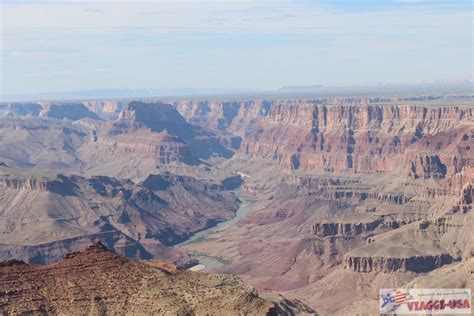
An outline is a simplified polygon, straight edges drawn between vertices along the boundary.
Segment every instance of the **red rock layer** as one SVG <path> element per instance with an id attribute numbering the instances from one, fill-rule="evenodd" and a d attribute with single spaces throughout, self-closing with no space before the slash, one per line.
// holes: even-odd
<path id="1" fill-rule="evenodd" d="M 206 125 L 207 128 L 224 130 L 242 137 L 241 152 L 252 157 L 270 158 L 277 161 L 283 166 L 294 169 L 303 168 L 334 171 L 371 172 L 392 171 L 401 166 L 406 166 L 406 172 L 416 177 L 427 177 L 439 178 L 458 172 L 465 166 L 473 164 L 474 132 L 474 109 L 469 107 L 406 105 L 329 105 L 316 103 L 295 101 L 280 101 L 218 102 L 210 101 L 195 103 L 184 102 L 178 105 L 178 109 L 189 121 Z"/>

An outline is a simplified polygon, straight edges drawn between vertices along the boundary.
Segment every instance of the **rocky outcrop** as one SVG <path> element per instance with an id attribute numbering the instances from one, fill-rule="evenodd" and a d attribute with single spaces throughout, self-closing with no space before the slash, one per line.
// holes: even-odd
<path id="1" fill-rule="evenodd" d="M 89 110 L 84 104 L 80 103 L 55 103 L 51 104 L 46 104 L 39 116 L 43 117 L 60 119 L 64 119 L 77 120 L 87 118 L 98 120 L 99 116 L 95 113 Z"/>
<path id="2" fill-rule="evenodd" d="M 442 180 L 437 182 L 436 186 L 428 185 L 427 186 L 425 182 L 420 184 L 420 196 L 425 199 L 431 199 L 435 198 L 442 197 L 449 195 L 456 197 L 462 195 L 467 185 L 471 183 L 474 178 L 474 165 L 470 165 L 464 167 L 457 173 Z"/>
<path id="3" fill-rule="evenodd" d="M 370 273 L 368 272 L 380 273 L 403 272 L 408 272 L 423 273 L 431 271 L 444 265 L 452 263 L 452 257 L 448 254 L 437 255 L 415 256 L 405 258 L 401 257 L 360 257 L 346 256 L 343 264 L 344 268 L 357 272 Z"/>
<path id="4" fill-rule="evenodd" d="M 152 174 L 147 177 L 144 181 L 139 184 L 140 186 L 156 192 L 160 192 L 165 191 L 173 187 L 178 185 L 185 189 L 195 193 L 200 192 L 207 194 L 212 195 L 219 192 L 222 188 L 211 183 L 207 183 L 196 179 L 192 177 L 172 174 L 166 171 L 165 173 L 157 175 Z M 226 196 L 231 196 L 226 193 Z"/>
<path id="5" fill-rule="evenodd" d="M 473 183 L 470 183 L 466 185 L 462 192 L 460 204 L 463 205 L 472 205 L 473 203 L 474 191 L 474 187 Z"/>
<path id="6" fill-rule="evenodd" d="M 447 168 L 441 161 L 439 155 L 427 156 L 423 156 L 417 155 L 414 160 L 411 161 L 409 167 L 409 175 L 416 179 L 421 177 L 425 179 L 431 178 L 436 179 L 441 179 L 445 177 Z"/>
<path id="7" fill-rule="evenodd" d="M 149 132 L 148 130 L 140 130 L 129 133 L 120 134 L 117 136 L 101 137 L 94 143 L 89 146 L 95 149 L 93 153 L 104 159 L 108 157 L 126 157 L 131 155 L 135 155 L 139 157 L 143 160 L 150 159 L 154 161 L 155 165 L 165 165 L 174 162 L 181 162 L 189 164 L 193 164 L 198 162 L 192 153 L 190 146 L 176 136 L 169 134 L 165 131 L 158 133 Z"/>
<path id="8" fill-rule="evenodd" d="M 343 177 L 311 176 L 288 175 L 283 177 L 282 182 L 302 188 L 307 195 L 318 195 L 323 199 L 330 200 L 345 199 L 357 202 L 370 201 L 382 203 L 397 204 L 406 204 L 412 199 L 413 195 L 409 194 L 379 192 L 376 187 L 371 186 L 366 180 L 364 183 L 363 179 Z"/>
<path id="9" fill-rule="evenodd" d="M 156 103 L 130 102 L 126 108 L 121 113 L 115 125 L 119 127 L 125 126 L 129 129 L 148 128 L 155 133 L 166 132 L 171 135 L 176 136 L 185 143 L 189 145 L 194 157 L 207 159 L 213 156 L 222 156 L 229 159 L 232 155 L 232 152 L 224 146 L 228 145 L 231 148 L 236 146 L 236 142 L 238 142 L 238 138 L 230 137 L 219 138 L 208 131 L 196 126 L 190 125 L 171 104 Z"/>
<path id="10" fill-rule="evenodd" d="M 246 285 L 237 276 L 211 275 L 173 269 L 170 274 L 170 266 L 157 262 L 144 262 L 128 259 L 110 251 L 99 241 L 82 251 L 68 254 L 60 261 L 52 265 L 40 266 L 21 264 L 0 264 L 0 311 L 4 314 L 66 314 L 70 315 L 88 313 L 95 315 L 112 314 L 202 314 L 244 314 L 265 315 L 276 304 L 259 297 L 255 290 Z"/>
<path id="11" fill-rule="evenodd" d="M 32 178 L 30 179 L 16 179 L 2 178 L 0 181 L 0 185 L 4 188 L 8 188 L 16 190 L 28 190 L 47 191 L 48 189 L 49 184 L 47 180 L 43 179 Z"/>
<path id="12" fill-rule="evenodd" d="M 11 178 L 7 175 L 0 175 L 0 187 L 3 187 L 5 189 L 20 190 L 33 191 L 46 192 L 46 191 L 63 195 L 74 195 L 76 186 L 74 177 L 67 177 L 62 175 L 58 175 L 56 179 L 53 179 L 30 177 Z"/>
<path id="13" fill-rule="evenodd" d="M 281 297 L 280 301 L 276 303 L 275 307 L 271 308 L 267 315 L 267 316 L 288 315 L 318 315 L 316 311 L 309 307 L 301 301 L 297 299 L 291 300 Z"/>
<path id="14" fill-rule="evenodd" d="M 312 226 L 312 234 L 323 237 L 330 236 L 335 236 L 337 235 L 346 237 L 359 235 L 364 234 L 368 234 L 376 232 L 374 231 L 380 232 L 398 228 L 409 223 L 405 220 L 386 220 L 382 217 L 371 221 L 363 222 L 355 222 L 341 223 L 329 222 L 317 223 Z"/>
<path id="15" fill-rule="evenodd" d="M 167 130 L 169 134 L 175 135 L 184 140 L 192 138 L 194 135 L 193 127 L 169 104 L 157 103 L 130 102 L 126 108 L 126 109 L 121 112 L 118 121 L 118 125 L 122 122 L 132 122 L 142 124 L 150 129 L 154 132 L 160 132 Z"/>

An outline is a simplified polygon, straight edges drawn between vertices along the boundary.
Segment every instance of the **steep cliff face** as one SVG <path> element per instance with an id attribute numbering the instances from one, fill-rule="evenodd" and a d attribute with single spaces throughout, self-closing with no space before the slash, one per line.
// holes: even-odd
<path id="1" fill-rule="evenodd" d="M 370 172 L 393 171 L 399 166 L 408 165 L 407 170 L 414 176 L 441 178 L 447 173 L 452 174 L 472 163 L 473 134 L 474 110 L 469 107 L 446 106 L 388 105 L 332 105 L 291 101 L 275 101 L 271 102 L 259 101 L 229 103 L 211 101 L 196 103 L 179 103 L 177 108 L 188 119 L 211 128 L 223 130 L 242 137 L 241 152 L 252 157 L 261 157 L 276 160 L 283 166 L 293 169 L 303 168 L 333 171 Z"/>
<path id="2" fill-rule="evenodd" d="M 425 199 L 431 199 L 441 197 L 448 195 L 459 197 L 462 193 L 465 188 L 474 178 L 474 166 L 465 166 L 457 173 L 435 182 L 435 185 L 429 185 L 429 182 L 420 182 L 418 192 L 419 196 Z"/>
<path id="3" fill-rule="evenodd" d="M 197 161 L 192 152 L 190 146 L 177 136 L 170 134 L 165 130 L 161 132 L 154 132 L 147 128 L 136 126 L 127 126 L 122 123 L 106 124 L 102 125 L 95 139 L 91 141 L 81 148 L 79 155 L 83 161 L 90 162 L 90 167 L 100 166 L 109 174 L 123 177 L 122 173 L 130 168 L 131 164 L 135 166 L 136 170 L 146 174 L 146 169 L 149 172 L 158 166 L 176 163 L 195 164 Z M 120 163 L 113 162 L 123 161 Z"/>
<path id="4" fill-rule="evenodd" d="M 154 132 L 161 132 L 166 130 L 171 134 L 175 135 L 183 139 L 189 139 L 193 137 L 195 133 L 192 126 L 169 104 L 159 103 L 130 102 L 124 111 L 122 111 L 117 122 L 134 122 L 137 124 L 141 124 L 149 128 Z"/>
<path id="5" fill-rule="evenodd" d="M 164 164 L 169 164 L 173 162 L 178 162 L 193 163 L 193 158 L 190 147 L 178 138 L 171 135 L 167 135 L 166 132 L 162 135 L 151 135 L 145 131 L 124 135 L 122 135 L 112 139 L 108 138 L 100 139 L 96 145 L 101 154 L 108 156 L 116 156 L 137 155 L 144 159 L 153 159 L 157 165 Z"/>
<path id="6" fill-rule="evenodd" d="M 408 203 L 414 196 L 414 192 L 382 192 L 369 181 L 361 177 L 355 178 L 332 176 L 328 176 L 294 175 L 290 174 L 283 177 L 282 182 L 300 187 L 307 195 L 318 195 L 320 198 L 333 201 L 340 199 L 350 200 L 356 203 L 365 201 L 368 202 L 383 203 L 398 204 L 402 205 Z"/>
<path id="7" fill-rule="evenodd" d="M 183 101 L 176 105 L 178 112 L 190 122 L 197 125 L 206 127 L 210 129 L 224 132 L 229 128 L 233 121 L 238 116 L 240 107 L 251 107 L 256 103 L 253 101 L 248 101 L 242 102 L 234 101 L 230 102 L 208 101 L 199 101 L 195 102 L 191 101 Z"/>
<path id="8" fill-rule="evenodd" d="M 58 194 L 67 195 L 74 195 L 74 191 L 76 187 L 75 181 L 74 177 L 67 177 L 62 175 L 58 175 L 56 179 L 50 179 L 43 177 L 10 178 L 4 176 L 0 176 L 0 186 L 6 190 L 32 191 L 43 192 L 53 192 Z"/>
<path id="9" fill-rule="evenodd" d="M 362 222 L 329 222 L 315 223 L 312 227 L 313 234 L 323 237 L 330 236 L 344 236 L 346 237 L 360 235 L 368 235 L 398 228 L 410 222 L 410 220 L 403 219 L 401 220 L 386 220 L 382 217 L 371 220 Z"/>
<path id="10" fill-rule="evenodd" d="M 355 272 L 362 272 L 367 273 L 371 272 L 378 273 L 405 272 L 414 272 L 419 273 L 428 272 L 438 268 L 446 264 L 452 263 L 452 257 L 448 254 L 443 254 L 439 255 L 415 256 L 405 258 L 395 257 L 357 257 L 347 256 L 344 261 L 343 265 L 345 269 L 351 270 Z"/>
<path id="11" fill-rule="evenodd" d="M 50 182 L 49 181 L 40 179 L 33 178 L 31 179 L 4 179 L 0 183 L 0 184 L 4 189 L 27 190 L 47 191 L 49 186 L 50 186 Z"/>
<path id="12" fill-rule="evenodd" d="M 425 179 L 429 178 L 438 179 L 444 178 L 446 174 L 446 167 L 441 161 L 438 155 L 430 156 L 421 156 L 417 155 L 411 162 L 409 174 L 415 178 L 423 177 Z"/>

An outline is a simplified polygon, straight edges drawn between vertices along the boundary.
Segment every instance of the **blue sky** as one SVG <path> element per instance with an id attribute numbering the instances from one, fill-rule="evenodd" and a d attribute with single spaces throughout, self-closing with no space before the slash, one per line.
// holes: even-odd
<path id="1" fill-rule="evenodd" d="M 14 94 L 99 89 L 187 88 L 234 88 L 271 89 L 289 85 L 352 85 L 357 84 L 432 81 L 442 79 L 472 78 L 472 48 L 473 38 L 471 1 L 385 0 L 372 1 L 248 0 L 239 1 L 225 0 L 186 1 L 178 0 L 111 1 L 1 0 L 1 94 Z"/>

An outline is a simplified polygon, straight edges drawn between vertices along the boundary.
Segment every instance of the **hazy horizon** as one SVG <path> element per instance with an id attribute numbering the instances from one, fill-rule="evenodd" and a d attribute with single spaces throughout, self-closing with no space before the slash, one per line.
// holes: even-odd
<path id="1" fill-rule="evenodd" d="M 340 96 L 357 96 L 361 97 L 394 96 L 406 97 L 423 96 L 438 96 L 471 95 L 474 90 L 473 81 L 437 81 L 428 83 L 405 83 L 373 84 L 346 86 L 327 86 L 321 85 L 299 86 L 284 86 L 277 89 L 268 90 L 248 89 L 197 89 L 187 88 L 165 89 L 100 89 L 45 92 L 22 94 L 0 95 L 0 102 L 58 101 L 111 100 L 134 100 L 153 99 L 172 100 L 195 99 L 207 100 L 211 99 L 222 100 L 261 99 L 269 100 L 280 99 L 303 99 L 322 98 Z"/>
<path id="2" fill-rule="evenodd" d="M 63 1 L 32 0 L 20 1 L 1 0 L 1 47 L 2 63 L 1 95 L 9 95 L 109 89 L 126 90 L 153 89 L 208 89 L 273 90 L 285 86 L 348 86 L 368 84 L 390 84 L 404 82 L 432 82 L 438 80 L 472 80 L 472 1 L 416 1 L 410 0 L 356 1 L 309 1 L 305 0 L 259 1 L 171 1 L 165 0 L 120 2 L 107 0 L 93 2 L 69 0 Z"/>

